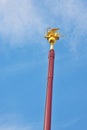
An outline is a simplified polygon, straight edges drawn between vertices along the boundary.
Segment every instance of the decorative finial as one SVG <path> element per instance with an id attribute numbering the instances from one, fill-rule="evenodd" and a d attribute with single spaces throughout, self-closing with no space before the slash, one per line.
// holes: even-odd
<path id="1" fill-rule="evenodd" d="M 53 49 L 54 47 L 54 45 L 57 39 L 58 41 L 60 37 L 60 33 L 56 31 L 60 29 L 58 28 L 51 28 L 53 29 L 48 29 L 47 31 L 47 35 L 46 33 L 45 38 L 47 38 L 47 39 L 50 44 L 50 49 Z"/>

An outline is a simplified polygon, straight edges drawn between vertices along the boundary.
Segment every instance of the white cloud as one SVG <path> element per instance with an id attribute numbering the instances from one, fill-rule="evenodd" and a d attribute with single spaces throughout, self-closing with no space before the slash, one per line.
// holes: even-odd
<path id="1" fill-rule="evenodd" d="M 80 121 L 80 118 L 76 118 L 78 119 L 74 119 L 66 122 L 62 124 L 62 127 L 65 128 L 70 127 L 76 124 Z"/>
<path id="2" fill-rule="evenodd" d="M 22 126 L 18 126 L 16 125 L 10 126 L 6 125 L 8 126 L 0 126 L 0 130 L 32 130 L 32 127 L 29 127 L 27 126 L 28 127 L 24 126 L 26 127 Z"/>
<path id="3" fill-rule="evenodd" d="M 38 0 L 36 5 L 35 2 L 31 0 L 0 0 L 0 36 L 2 43 L 5 42 L 9 42 L 10 44 L 10 45 L 22 43 L 22 41 L 25 45 L 26 41 L 36 42 L 36 39 L 41 42 L 39 36 L 40 38 L 42 34 L 44 37 L 44 32 L 47 26 L 49 27 L 50 25 L 57 26 L 61 28 L 61 34 L 62 32 L 65 36 L 64 38 L 67 45 L 70 45 L 71 51 L 77 52 L 76 51 L 76 50 L 80 43 L 81 45 L 81 39 L 82 41 L 87 34 L 87 11 L 86 2 L 81 0 L 66 0 L 68 1 L 62 0 L 55 0 L 55 2 L 52 1 L 54 0 L 46 0 L 41 2 L 41 4 L 44 6 L 39 6 L 38 2 Z"/>
<path id="4" fill-rule="evenodd" d="M 0 130 L 40 130 L 41 128 L 41 123 L 33 123 L 29 124 L 23 123 L 23 120 L 21 119 L 16 115 L 6 114 L 7 115 L 3 115 L 1 116 L 0 114 Z"/>
<path id="5" fill-rule="evenodd" d="M 59 22 L 61 18 L 62 25 L 62 23 L 68 26 L 67 30 L 68 29 L 71 29 L 72 28 L 72 24 L 76 24 L 76 25 L 85 30 L 86 29 L 87 31 L 87 27 L 84 25 L 87 25 L 87 21 L 86 23 L 87 17 L 87 9 L 85 4 L 84 1 L 79 0 L 75 1 L 77 0 L 66 0 L 68 1 L 62 0 L 55 0 L 54 4 L 51 0 L 51 3 L 50 0 L 46 0 L 48 1 L 46 2 L 48 9 L 49 7 L 49 12 L 50 12 L 58 18 L 59 18 Z"/>
<path id="6" fill-rule="evenodd" d="M 38 12 L 35 6 L 31 0 L 14 0 L 16 1 L 12 0 L 0 0 L 0 33 L 1 37 L 3 40 L 4 42 L 4 39 L 9 41 L 11 44 L 16 43 L 20 43 L 25 40 L 29 39 L 33 37 L 34 33 L 39 33 L 41 32 L 43 27 L 44 27 L 43 19 L 39 16 Z"/>
<path id="7" fill-rule="evenodd" d="M 24 63 L 19 63 L 11 65 L 4 67 L 3 66 L 0 70 L 0 77 L 2 74 L 6 74 L 6 72 L 9 76 L 10 73 L 16 72 L 20 72 L 24 70 L 24 71 L 28 70 L 27 71 L 31 69 L 35 69 L 34 68 L 38 66 L 36 65 L 41 65 L 41 64 L 46 62 L 43 58 L 43 61 L 35 62 L 37 61 L 31 61 L 27 63 L 26 62 Z"/>
<path id="8" fill-rule="evenodd" d="M 66 0 L 68 1 L 62 0 L 55 0 L 55 2 L 53 2 L 49 0 L 47 0 L 46 3 L 46 5 L 51 13 L 54 17 L 54 24 L 55 22 L 57 26 L 57 22 L 59 24 L 61 29 L 62 29 L 65 36 L 65 38 L 68 45 L 68 42 L 70 46 L 72 51 L 76 51 L 77 45 L 78 47 L 81 42 L 81 40 L 83 41 L 87 34 L 87 7 L 86 8 L 87 3 L 85 1 L 79 0 Z M 83 43 L 84 45 L 84 42 Z"/>

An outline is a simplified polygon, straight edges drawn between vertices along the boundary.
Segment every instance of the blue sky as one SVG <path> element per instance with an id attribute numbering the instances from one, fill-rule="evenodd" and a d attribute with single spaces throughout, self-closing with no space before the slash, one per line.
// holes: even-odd
<path id="1" fill-rule="evenodd" d="M 0 0 L 0 130 L 43 130 L 44 112 L 46 91 L 47 77 L 48 61 L 48 57 L 49 45 L 44 37 L 44 33 L 48 27 L 59 27 L 61 33 L 65 36 L 59 40 L 55 45 L 55 54 L 56 52 L 55 61 L 55 65 L 53 91 L 53 97 L 52 120 L 52 130 L 87 130 L 87 68 L 87 0 L 54 0 L 56 1 L 48 0 L 40 0 L 42 1 L 34 0 Z"/>

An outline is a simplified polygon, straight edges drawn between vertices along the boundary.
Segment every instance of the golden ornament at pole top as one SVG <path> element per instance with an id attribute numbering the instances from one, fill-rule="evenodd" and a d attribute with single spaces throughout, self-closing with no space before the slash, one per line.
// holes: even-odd
<path id="1" fill-rule="evenodd" d="M 46 39 L 47 37 L 47 39 L 50 44 L 50 49 L 53 49 L 54 48 L 54 44 L 55 44 L 57 39 L 58 41 L 60 37 L 60 33 L 56 31 L 60 29 L 58 28 L 51 28 L 53 29 L 48 29 L 46 34 L 45 37 Z"/>

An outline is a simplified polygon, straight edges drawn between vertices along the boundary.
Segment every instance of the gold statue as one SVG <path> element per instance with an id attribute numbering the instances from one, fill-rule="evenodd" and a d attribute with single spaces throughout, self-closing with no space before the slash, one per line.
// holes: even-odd
<path id="1" fill-rule="evenodd" d="M 60 33 L 56 31 L 60 29 L 58 28 L 51 28 L 53 29 L 48 29 L 47 31 L 47 35 L 46 33 L 45 38 L 47 38 L 47 39 L 50 44 L 50 49 L 53 49 L 54 47 L 54 45 L 57 39 L 58 41 L 60 37 Z"/>

